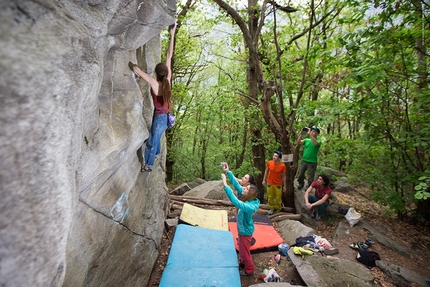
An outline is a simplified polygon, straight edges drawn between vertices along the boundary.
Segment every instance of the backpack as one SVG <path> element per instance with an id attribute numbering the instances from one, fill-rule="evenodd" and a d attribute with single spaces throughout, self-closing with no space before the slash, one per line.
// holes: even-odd
<path id="1" fill-rule="evenodd" d="M 290 246 L 293 247 L 295 246 L 302 247 L 307 244 L 314 243 L 315 245 L 315 238 L 312 236 L 308 236 L 304 237 L 300 236 L 299 238 L 296 238 L 296 243 Z"/>
<path id="2" fill-rule="evenodd" d="M 363 249 L 358 251 L 356 259 L 357 259 L 357 261 L 365 265 L 369 268 L 376 266 L 376 260 L 380 260 L 380 257 L 378 253 L 373 251 L 363 250 Z"/>

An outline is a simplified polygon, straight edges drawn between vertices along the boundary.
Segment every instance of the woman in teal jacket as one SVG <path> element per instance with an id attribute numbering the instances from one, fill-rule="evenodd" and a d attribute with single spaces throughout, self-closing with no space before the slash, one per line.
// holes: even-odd
<path id="1" fill-rule="evenodd" d="M 254 229 L 254 223 L 251 216 L 258 210 L 260 203 L 258 196 L 258 190 L 256 186 L 252 184 L 245 186 L 241 186 L 231 171 L 227 171 L 227 175 L 235 188 L 238 192 L 239 199 L 235 196 L 232 189 L 227 184 L 226 174 L 221 174 L 222 179 L 224 186 L 224 190 L 232 204 L 238 208 L 237 220 L 238 236 L 239 258 L 239 265 L 245 267 L 240 271 L 240 275 L 244 276 L 248 276 L 253 274 L 255 268 L 250 251 L 251 240 Z"/>
<path id="2" fill-rule="evenodd" d="M 250 174 L 246 174 L 240 179 L 236 178 L 233 174 L 229 169 L 228 164 L 227 162 L 221 162 L 221 166 L 227 175 L 229 179 L 236 191 L 238 191 L 238 197 L 239 199 L 242 193 L 242 188 L 251 184 L 255 185 L 255 181 L 254 177 Z"/>

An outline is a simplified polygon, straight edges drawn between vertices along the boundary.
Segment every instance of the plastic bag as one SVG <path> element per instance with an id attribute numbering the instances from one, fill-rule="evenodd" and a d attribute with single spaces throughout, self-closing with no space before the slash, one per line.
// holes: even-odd
<path id="1" fill-rule="evenodd" d="M 361 214 L 355 210 L 355 209 L 351 207 L 348 211 L 345 217 L 350 225 L 352 227 L 359 222 L 361 218 Z"/>
<path id="2" fill-rule="evenodd" d="M 318 246 L 323 248 L 324 249 L 328 249 L 332 247 L 332 246 L 328 240 L 319 236 L 316 236 L 315 238 L 315 242 Z"/>
<path id="3" fill-rule="evenodd" d="M 283 243 L 279 245 L 278 246 L 278 250 L 281 255 L 286 256 L 287 256 L 288 250 L 289 248 L 287 243 Z"/>
<path id="4" fill-rule="evenodd" d="M 264 282 L 268 283 L 269 282 L 284 282 L 284 281 L 272 267 L 268 272 L 267 276 L 264 278 Z"/>

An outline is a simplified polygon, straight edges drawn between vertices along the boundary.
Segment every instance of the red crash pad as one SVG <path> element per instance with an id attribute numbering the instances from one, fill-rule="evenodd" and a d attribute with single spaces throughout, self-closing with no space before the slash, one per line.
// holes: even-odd
<path id="1" fill-rule="evenodd" d="M 263 252 L 265 251 L 276 250 L 278 249 L 278 245 L 284 243 L 283 239 L 277 232 L 273 226 L 270 220 L 266 215 L 258 214 L 253 215 L 254 226 L 255 228 L 252 237 L 251 245 L 250 249 L 251 253 Z M 234 242 L 236 250 L 238 250 L 238 245 L 237 240 L 238 234 L 236 218 L 234 218 L 229 220 L 228 224 L 230 232 L 232 232 L 234 238 Z"/>

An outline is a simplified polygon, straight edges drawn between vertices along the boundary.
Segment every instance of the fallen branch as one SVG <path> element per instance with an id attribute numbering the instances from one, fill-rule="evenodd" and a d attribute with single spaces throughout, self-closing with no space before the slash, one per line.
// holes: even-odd
<path id="1" fill-rule="evenodd" d="M 287 219 L 292 220 L 299 220 L 301 219 L 301 215 L 300 214 L 296 214 L 288 213 L 290 214 L 284 213 L 279 213 L 269 216 L 269 217 L 272 222 L 277 222 L 282 221 Z"/>
<path id="2" fill-rule="evenodd" d="M 187 203 L 188 203 L 194 206 L 206 209 L 221 209 L 219 208 L 229 209 L 234 208 L 233 204 L 229 206 L 217 205 L 204 204 L 189 202 L 185 202 L 171 201 L 170 208 L 172 210 L 182 210 L 184 204 Z M 218 208 L 216 208 L 217 206 Z"/>
<path id="3" fill-rule="evenodd" d="M 268 216 L 272 222 L 278 222 L 280 221 L 289 219 L 290 220 L 299 220 L 301 219 L 301 215 L 299 214 L 280 212 L 273 214 L 274 215 L 268 215 L 268 210 L 268 205 L 264 205 L 262 206 L 267 208 L 259 208 L 256 213 L 263 214 L 264 214 Z M 174 200 L 173 200 L 169 203 L 170 209 L 173 212 L 169 212 L 170 217 L 174 217 L 177 216 L 179 217 L 185 203 L 190 203 L 194 206 L 200 207 L 203 208 L 208 208 L 208 200 L 204 200 L 205 204 L 198 203 L 193 203 L 188 199 L 186 199 L 186 202 L 182 202 Z M 226 208 L 230 208 L 235 207 L 231 204 L 230 204 L 226 206 Z M 202 202 L 201 200 L 197 200 L 198 202 Z M 219 200 L 217 203 L 220 204 Z M 215 206 L 215 204 L 212 205 Z"/>
<path id="4" fill-rule="evenodd" d="M 288 207 L 282 207 L 281 210 L 283 212 L 292 213 L 294 212 L 294 208 Z M 260 204 L 260 207 L 259 208 L 263 209 L 270 210 L 270 208 L 268 204 Z"/>
<path id="5" fill-rule="evenodd" d="M 193 203 L 207 205 L 216 205 L 233 206 L 233 205 L 230 201 L 224 200 L 216 200 L 212 199 L 200 198 L 189 196 L 183 196 L 169 195 L 169 199 L 177 201 L 187 203 Z"/>
<path id="6" fill-rule="evenodd" d="M 212 199 L 200 198 L 189 196 L 185 196 L 169 195 L 169 198 L 172 200 L 185 203 L 192 203 L 206 205 L 215 205 L 220 206 L 218 205 L 229 206 L 233 206 L 233 205 L 230 201 L 226 200 L 216 200 Z M 294 208 L 288 207 L 282 207 L 281 210 L 283 212 L 292 213 L 294 212 Z M 270 210 L 269 205 L 267 204 L 260 204 L 260 209 Z"/>

